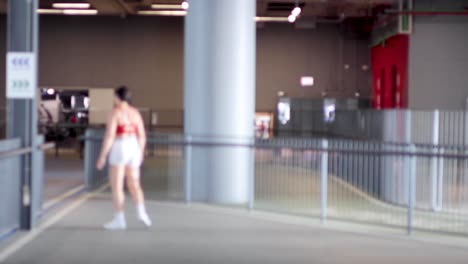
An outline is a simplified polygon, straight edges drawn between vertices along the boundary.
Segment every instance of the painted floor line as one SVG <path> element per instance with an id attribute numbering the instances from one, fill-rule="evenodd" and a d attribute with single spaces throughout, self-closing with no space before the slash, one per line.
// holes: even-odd
<path id="1" fill-rule="evenodd" d="M 19 230 L 19 226 L 16 226 L 2 233 L 0 233 L 0 243 L 7 239 L 13 235 Z"/>
<path id="2" fill-rule="evenodd" d="M 53 198 L 46 202 L 43 206 L 44 210 L 46 210 L 54 206 L 61 201 L 62 201 L 70 196 L 71 196 L 76 193 L 79 192 L 85 188 L 85 186 L 84 185 L 80 185 L 58 196 Z"/>
<path id="3" fill-rule="evenodd" d="M 53 216 L 38 227 L 28 233 L 23 237 L 12 243 L 3 249 L 0 253 L 0 263 L 4 262 L 11 256 L 33 240 L 39 235 L 51 226 L 58 222 L 64 217 L 95 195 L 95 194 L 100 192 L 107 188 L 107 184 L 94 192 L 86 194 L 78 198 L 70 204 L 58 212 Z"/>

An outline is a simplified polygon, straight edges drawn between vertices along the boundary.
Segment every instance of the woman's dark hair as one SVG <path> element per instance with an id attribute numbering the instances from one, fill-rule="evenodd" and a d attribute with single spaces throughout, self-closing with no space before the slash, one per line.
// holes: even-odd
<path id="1" fill-rule="evenodd" d="M 131 102 L 131 93 L 127 87 L 125 86 L 120 86 L 115 89 L 115 94 L 121 101 L 129 103 Z"/>

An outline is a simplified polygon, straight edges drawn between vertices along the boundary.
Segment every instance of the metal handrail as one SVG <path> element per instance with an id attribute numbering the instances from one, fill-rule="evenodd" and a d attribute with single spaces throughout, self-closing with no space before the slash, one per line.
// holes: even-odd
<path id="1" fill-rule="evenodd" d="M 333 154 L 352 154 L 364 156 L 376 155 L 385 156 L 402 156 L 411 157 L 418 156 L 416 157 L 437 158 L 462 159 L 468 159 L 468 148 L 462 148 L 466 152 L 463 154 L 458 154 L 433 152 L 415 151 L 397 151 L 379 150 L 375 151 L 371 150 L 354 150 L 332 147 L 328 148 L 309 146 L 304 146 L 281 144 L 275 144 L 269 145 L 256 142 L 255 144 L 232 143 L 200 141 L 172 140 L 164 142 L 150 137 L 147 142 L 154 145 L 167 146 L 165 145 L 180 146 L 211 147 L 243 147 L 248 148 L 269 149 L 286 148 L 295 150 L 325 152 Z M 81 139 L 85 141 L 101 141 L 102 137 L 82 137 Z M 415 144 L 409 144 L 405 147 L 417 148 L 419 146 Z M 444 149 L 441 145 L 436 149 Z M 381 143 L 381 146 L 385 146 L 385 143 Z"/>
<path id="2" fill-rule="evenodd" d="M 0 152 L 0 159 L 4 159 L 18 156 L 31 153 L 32 152 L 32 148 L 30 147 L 25 147 L 27 148 L 23 148 L 12 150 Z"/>
<path id="3" fill-rule="evenodd" d="M 55 148 L 56 144 L 55 142 L 48 142 L 50 143 L 45 143 L 39 146 L 38 148 L 41 150 L 46 150 Z"/>
<path id="4" fill-rule="evenodd" d="M 24 147 L 26 148 L 22 148 L 6 151 L 4 151 L 0 152 L 0 160 L 23 155 L 28 154 L 32 152 L 32 148 L 30 147 Z M 50 149 L 55 147 L 55 143 L 46 143 L 38 146 L 38 149 L 41 150 L 45 150 Z"/>
<path id="5" fill-rule="evenodd" d="M 405 147 L 409 147 L 414 146 L 418 148 L 433 149 L 439 149 L 454 150 L 461 151 L 468 150 L 468 145 L 459 145 L 437 144 L 420 143 L 404 142 L 400 142 L 384 140 L 353 138 L 331 137 L 322 136 L 320 137 L 309 138 L 287 137 L 282 137 L 281 139 L 301 140 L 318 139 L 318 138 L 339 141 L 349 141 L 361 143 L 376 144 L 384 146 Z M 195 135 L 191 134 L 190 137 L 194 139 L 201 139 L 205 138 L 208 140 L 214 138 L 217 140 L 219 139 L 234 140 L 250 140 L 252 139 L 241 137 L 233 137 L 225 136 L 227 137 L 208 135 Z M 82 136 L 78 138 L 81 140 L 102 140 L 102 138 L 97 137 L 89 138 Z M 161 134 L 161 136 L 178 136 L 182 138 L 187 137 L 187 135 L 181 134 Z M 275 140 L 274 138 L 272 139 L 256 139 L 256 141 L 270 143 Z M 148 132 L 148 142 L 152 143 L 156 143 L 151 139 L 150 135 L 155 135 L 154 132 Z M 277 144 L 282 144 L 280 143 L 274 143 Z"/>

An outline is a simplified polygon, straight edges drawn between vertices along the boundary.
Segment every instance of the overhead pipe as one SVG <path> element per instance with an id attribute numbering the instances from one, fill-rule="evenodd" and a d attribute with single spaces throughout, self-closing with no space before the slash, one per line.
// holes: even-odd
<path id="1" fill-rule="evenodd" d="M 343 13 L 341 13 L 338 18 L 334 19 L 328 19 L 324 17 L 317 17 L 317 18 L 316 22 L 319 23 L 339 24 L 343 23 L 346 18 L 346 15 Z"/>
<path id="2" fill-rule="evenodd" d="M 375 23 L 372 28 L 374 29 L 378 26 L 387 22 L 391 19 L 391 17 L 403 15 L 424 16 L 468 16 L 468 11 L 406 11 L 390 10 L 386 10 L 385 13 L 392 16 L 383 19 Z"/>
<path id="3" fill-rule="evenodd" d="M 390 17 L 386 17 L 376 22 L 372 27 L 372 29 L 374 29 L 380 25 L 383 24 L 387 23 L 390 19 L 396 16 L 410 15 L 415 16 L 468 16 L 468 11 L 430 11 L 412 10 L 385 10 L 384 13 L 390 15 Z"/>
<path id="4" fill-rule="evenodd" d="M 445 15 L 462 16 L 466 16 L 468 15 L 468 11 L 434 11 L 414 10 L 402 10 L 404 11 L 396 10 L 385 10 L 385 13 L 392 15 L 415 15 L 428 16 Z"/>

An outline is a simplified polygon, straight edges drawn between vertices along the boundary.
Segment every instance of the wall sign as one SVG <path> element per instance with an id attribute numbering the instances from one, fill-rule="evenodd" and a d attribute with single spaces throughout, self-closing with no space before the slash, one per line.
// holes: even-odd
<path id="1" fill-rule="evenodd" d="M 37 81 L 36 74 L 37 76 L 36 65 L 36 57 L 34 53 L 30 52 L 7 52 L 7 68 L 6 85 L 7 89 L 6 91 L 6 95 L 8 99 L 34 99 L 36 94 Z"/>
<path id="2" fill-rule="evenodd" d="M 311 76 L 302 76 L 300 80 L 301 84 L 301 86 L 305 87 L 309 86 L 313 86 L 314 84 L 314 78 Z"/>

